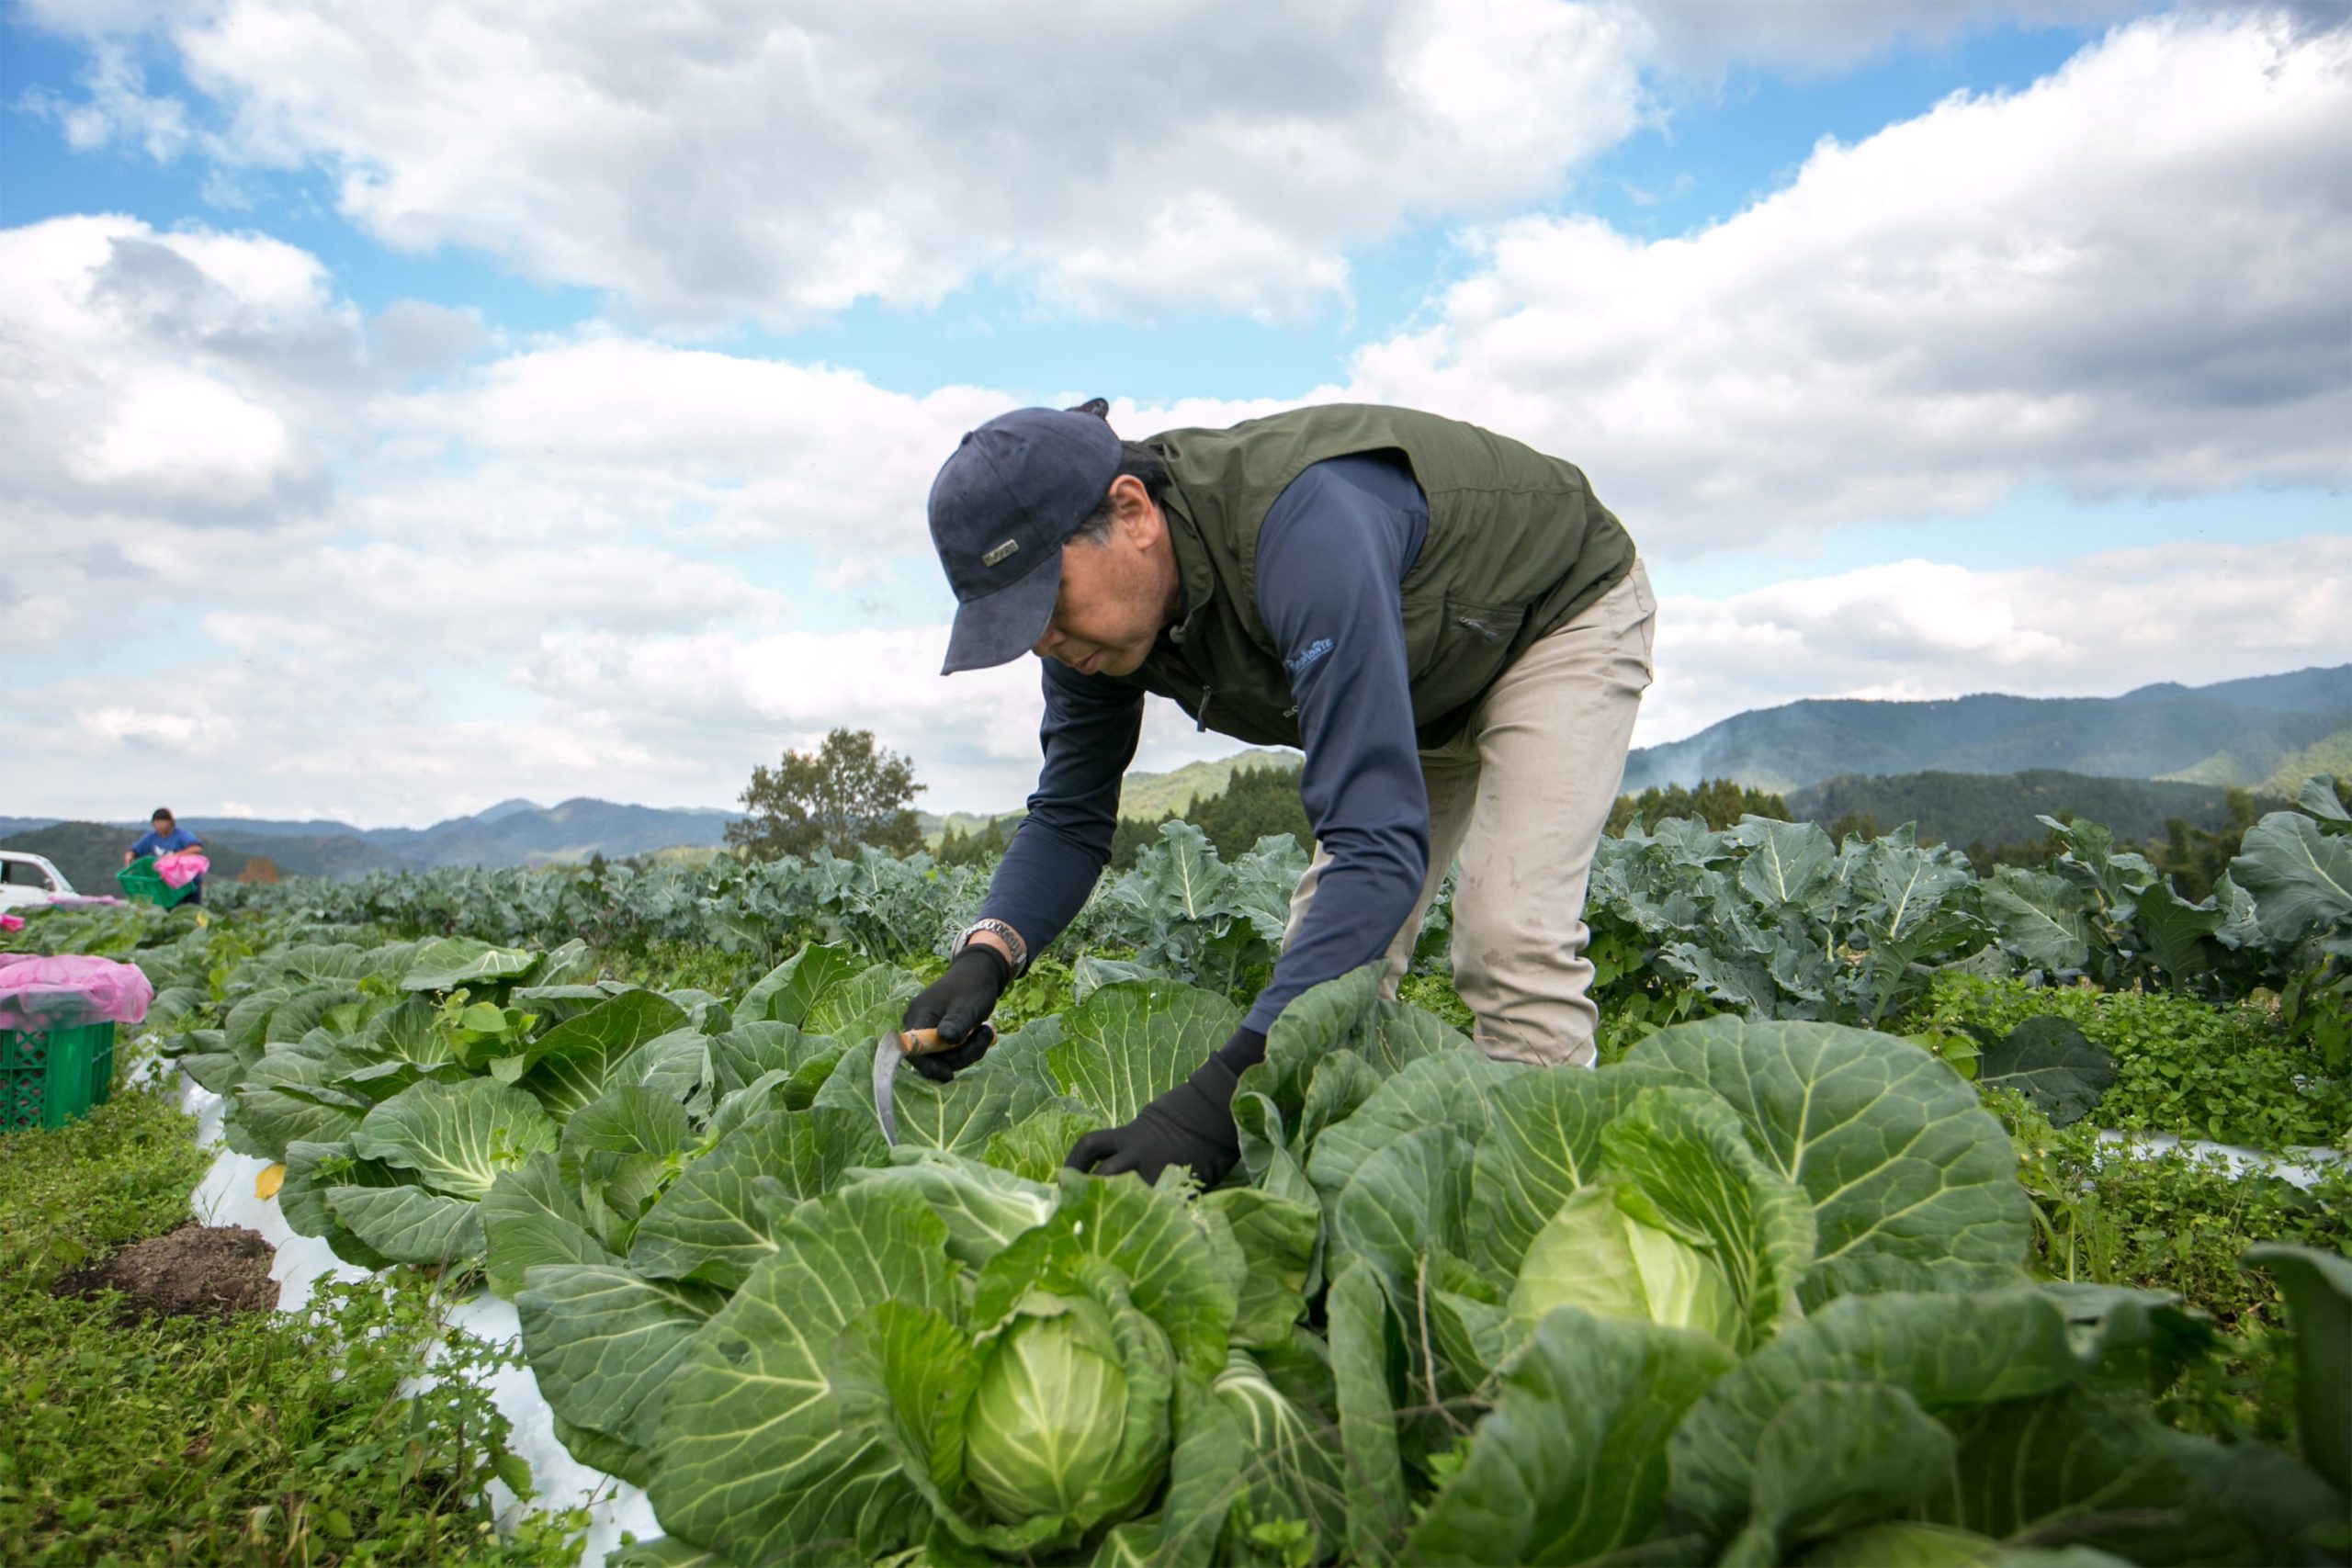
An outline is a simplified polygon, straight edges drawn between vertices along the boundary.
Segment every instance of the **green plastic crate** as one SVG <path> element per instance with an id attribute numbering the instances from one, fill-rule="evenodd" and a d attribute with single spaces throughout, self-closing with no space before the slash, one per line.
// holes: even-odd
<path id="1" fill-rule="evenodd" d="M 81 1117 L 110 1097 L 117 1026 L 109 1021 L 40 1032 L 0 1031 L 0 1133 L 58 1127 Z"/>
<path id="2" fill-rule="evenodd" d="M 144 902 L 165 908 L 174 907 L 187 897 L 195 886 L 193 881 L 179 887 L 174 887 L 165 883 L 155 868 L 154 858 L 151 856 L 137 860 L 116 874 L 119 884 L 128 897 L 134 901 Z"/>

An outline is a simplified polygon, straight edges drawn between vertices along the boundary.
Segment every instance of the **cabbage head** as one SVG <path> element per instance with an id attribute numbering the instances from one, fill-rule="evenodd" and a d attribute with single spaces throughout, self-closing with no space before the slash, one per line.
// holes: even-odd
<path id="1" fill-rule="evenodd" d="M 964 1475 L 989 1516 L 1002 1525 L 1019 1527 L 1062 1521 L 1047 1539 L 1066 1540 L 1133 1515 L 1148 1498 L 1164 1471 L 1170 1446 L 1169 1415 L 1175 1364 L 1163 1331 L 1127 1302 L 1124 1286 L 1106 1273 L 1085 1296 L 1032 1292 L 1007 1323 L 979 1346 L 980 1368 L 964 1418 Z"/>
<path id="2" fill-rule="evenodd" d="M 1512 1319 L 1525 1331 L 1555 1307 L 1576 1306 L 1605 1318 L 1635 1319 L 1702 1332 L 1736 1350 L 1747 1330 L 1743 1308 L 1724 1269 L 1703 1249 L 1667 1228 L 1635 1188 L 1589 1185 L 1575 1191 L 1531 1243 L 1507 1304 Z"/>

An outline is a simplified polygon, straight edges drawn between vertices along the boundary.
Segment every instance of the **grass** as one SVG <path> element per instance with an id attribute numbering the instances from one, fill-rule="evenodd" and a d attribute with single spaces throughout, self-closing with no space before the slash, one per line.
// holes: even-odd
<path id="1" fill-rule="evenodd" d="M 2293 1429 L 2294 1367 L 2283 1303 L 2272 1276 L 2240 1263 L 2246 1247 L 2272 1241 L 2341 1252 L 2352 1247 L 2352 1170 L 2325 1168 L 2310 1190 L 2197 1148 L 2128 1148 L 2100 1140 L 2102 1125 L 2270 1148 L 2341 1138 L 2348 1122 L 2346 1086 L 2258 1005 L 2217 1006 L 2174 994 L 2030 987 L 2018 981 L 1942 976 L 1913 1019 L 1936 1041 L 1970 1023 L 2001 1034 L 2030 1016 L 2062 1016 L 2114 1056 L 2118 1077 L 2087 1119 L 2059 1130 L 2018 1095 L 1993 1088 L 1984 1100 L 2013 1134 L 2020 1180 L 2036 1207 L 2035 1268 L 2051 1278 L 2171 1292 L 2207 1315 L 2222 1337 L 2217 1351 L 2157 1399 L 2164 1418 L 2187 1429 L 2234 1440 L 2285 1441 Z"/>
<path id="2" fill-rule="evenodd" d="M 45 1285 L 59 1274 L 116 1246 L 168 1230 L 187 1216 L 189 1195 L 209 1160 L 193 1141 L 193 1123 L 166 1094 L 151 1089 L 119 1092 L 87 1118 L 58 1129 L 0 1136 L 0 1293 Z"/>
<path id="3" fill-rule="evenodd" d="M 2331 1076 L 2319 1054 L 2287 1037 L 2273 1016 L 2253 1003 L 2219 1007 L 2190 998 L 2166 994 L 2028 986 L 2024 982 L 1943 975 L 1909 1026 L 1928 1032 L 1952 1032 L 1971 1023 L 2002 1034 L 2030 1016 L 2064 1017 L 2114 1056 L 2118 1077 L 2092 1114 L 2099 1125 L 2132 1131 L 2155 1131 L 2263 1149 L 2328 1145 L 2352 1132 L 2352 1086 Z"/>
<path id="4" fill-rule="evenodd" d="M 441 1328 L 442 1299 L 419 1278 L 326 1288 L 304 1314 L 118 1321 L 119 1298 L 59 1298 L 49 1287 L 66 1269 L 181 1224 L 206 1161 L 170 1091 L 128 1088 L 80 1123 L 0 1138 L 0 1556 L 14 1563 L 355 1565 L 404 1563 L 534 1564 L 572 1562 L 585 1516 L 530 1514 L 503 1540 L 479 1499 L 491 1475 L 528 1485 L 527 1474 L 503 1447 L 506 1427 L 480 1384 L 504 1354 Z M 412 1402 L 400 1392 L 437 1343 L 453 1374 Z"/>
<path id="5" fill-rule="evenodd" d="M 2217 1354 L 2158 1396 L 2159 1412 L 2173 1425 L 2228 1439 L 2285 1443 L 2294 1429 L 2295 1367 L 2280 1294 L 2270 1274 L 2240 1262 L 2247 1247 L 2274 1241 L 2341 1252 L 2352 1247 L 2352 1174 L 2327 1171 L 2309 1191 L 2257 1170 L 2237 1171 L 2221 1156 L 2189 1150 L 2129 1150 L 2102 1141 L 2090 1122 L 2057 1130 L 2021 1096 L 1998 1089 L 1985 1092 L 1985 1105 L 2007 1126 L 2018 1154 L 2018 1176 L 2035 1207 L 2034 1267 L 2049 1278 L 2175 1293 L 2210 1317 L 2222 1337 Z"/>
<path id="6" fill-rule="evenodd" d="M 1430 1012 L 1464 1035 L 1473 1034 L 1476 1023 L 1475 1014 L 1458 995 L 1449 976 L 1434 974 L 1408 974 L 1400 982 L 1398 990 L 1399 999 Z"/>
<path id="7" fill-rule="evenodd" d="M 725 998 L 738 997 L 763 976 L 766 967 L 754 954 L 727 953 L 708 945 L 672 941 L 658 941 L 633 947 L 600 949 L 603 972 L 616 979 L 657 990 L 696 988 Z"/>
<path id="8" fill-rule="evenodd" d="M 1986 1104 L 2010 1127 L 2020 1154 L 2019 1176 L 2044 1215 L 2036 1260 L 2052 1277 L 2177 1292 L 2227 1329 L 2271 1314 L 2279 1298 L 2267 1274 L 2240 1267 L 2239 1257 L 2250 1246 L 2272 1241 L 2341 1250 L 2352 1245 L 2352 1176 L 2330 1170 L 2308 1191 L 2258 1169 L 2239 1171 L 2220 1155 L 2187 1149 L 2131 1149 L 2100 1142 L 2096 1128 L 2085 1122 L 2058 1131 L 2018 1096 L 1997 1089 L 1986 1092 Z"/>

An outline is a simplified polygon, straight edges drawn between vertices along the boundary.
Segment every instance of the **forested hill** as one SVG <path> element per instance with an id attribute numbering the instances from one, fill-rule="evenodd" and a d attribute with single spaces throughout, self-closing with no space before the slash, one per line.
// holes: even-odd
<path id="1" fill-rule="evenodd" d="M 2085 818 L 2109 828 L 2121 840 L 2148 842 L 2163 839 L 2176 818 L 2192 829 L 2213 831 L 2233 827 L 2241 833 L 2264 811 L 2287 808 L 2288 799 L 2265 795 L 2205 784 L 2094 777 L 2057 771 L 2039 770 L 2003 775 L 1932 772 L 1890 776 L 1844 775 L 1788 793 L 1786 799 L 1792 818 L 1871 831 L 1914 822 L 1922 841 L 1996 846 L 2039 840 L 2044 834 L 2038 817 Z"/>
<path id="2" fill-rule="evenodd" d="M 420 869 L 438 865 L 505 866 L 603 856 L 615 858 L 680 847 L 706 848 L 720 844 L 729 811 L 668 809 L 580 798 L 546 808 L 526 801 L 505 801 L 479 814 L 446 820 L 425 829 L 361 829 L 337 821 L 183 817 L 182 824 L 201 837 L 220 874 L 234 875 L 249 857 L 266 857 L 281 874 L 351 878 L 374 870 Z M 1 820 L 0 847 L 46 854 L 83 890 L 112 891 L 112 869 L 146 824 L 45 823 Z"/>
<path id="3" fill-rule="evenodd" d="M 1623 784 L 1627 791 L 1723 777 L 1785 793 L 1845 774 L 1886 775 L 1934 772 L 1997 775 L 2051 769 L 2091 776 L 2249 786 L 2291 795 L 2300 777 L 2324 772 L 2352 773 L 2352 664 L 2189 688 L 2165 682 L 2111 698 L 2033 698 L 1987 694 L 1936 702 L 1807 701 L 1737 715 L 1682 740 L 1634 750 Z"/>
<path id="4" fill-rule="evenodd" d="M 378 869 L 413 869 L 413 863 L 400 860 L 346 830 L 339 833 L 255 835 L 204 831 L 200 834 L 214 878 L 232 880 L 242 876 L 252 861 L 266 861 L 260 876 L 316 875 L 342 881 Z M 48 858 L 81 893 L 111 894 L 119 892 L 114 874 L 126 851 L 146 826 L 63 821 L 0 837 L 0 849 L 33 852 Z"/>
<path id="5" fill-rule="evenodd" d="M 1167 773 L 1130 772 L 1123 779 L 1118 811 L 1123 822 L 1157 823 L 1172 813 L 1183 814 L 1193 802 L 1223 795 L 1236 773 L 1245 770 L 1295 771 L 1301 763 L 1298 752 L 1268 749 L 1251 749 L 1214 760 L 1189 762 Z M 936 849 L 947 835 L 987 834 L 993 824 L 1005 832 L 1025 814 L 1025 807 L 1016 806 L 1001 813 L 918 814 L 928 846 Z"/>
<path id="6" fill-rule="evenodd" d="M 715 809 L 673 809 L 616 803 L 582 797 L 545 808 L 526 801 L 505 801 L 474 816 L 445 821 L 424 829 L 381 829 L 367 831 L 368 840 L 399 856 L 425 864 L 514 865 L 553 860 L 584 860 L 596 853 L 613 858 L 678 847 L 714 847 L 723 842 L 724 825 L 737 814 Z"/>

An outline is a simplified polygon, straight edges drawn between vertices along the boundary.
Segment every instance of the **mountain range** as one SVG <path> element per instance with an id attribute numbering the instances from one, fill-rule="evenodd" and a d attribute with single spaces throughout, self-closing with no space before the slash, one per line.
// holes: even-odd
<path id="1" fill-rule="evenodd" d="M 2233 787 L 2178 782 L 2104 778 L 2052 770 L 2030 770 L 2011 775 L 1929 772 L 1893 775 L 1841 775 L 1789 792 L 1784 798 L 1792 818 L 1831 828 L 1915 826 L 1920 841 L 1996 847 L 2038 841 L 2042 836 L 2039 817 L 2086 818 L 2110 829 L 2120 840 L 2143 844 L 2164 840 L 2175 818 L 2190 828 L 2212 831 L 2290 805 L 2289 799 L 2256 790 L 2232 800 Z"/>
<path id="2" fill-rule="evenodd" d="M 351 879 L 377 870 L 401 871 L 447 865 L 502 866 L 639 854 L 674 848 L 711 848 L 723 842 L 724 826 L 737 814 L 718 809 L 669 809 L 578 798 L 550 807 L 517 798 L 426 828 L 361 829 L 341 821 L 183 817 L 179 822 L 204 841 L 220 874 L 235 876 L 252 858 L 266 857 L 282 874 Z M 47 854 L 80 889 L 110 890 L 121 852 L 146 824 L 61 823 L 51 819 L 0 818 L 0 847 Z"/>
<path id="3" fill-rule="evenodd" d="M 1992 775 L 2052 769 L 2084 775 L 2255 787 L 2291 796 L 2301 777 L 2325 772 L 2352 773 L 2352 664 L 2190 687 L 2165 682 L 2111 698 L 2030 698 L 1991 694 L 1929 702 L 1813 700 L 1738 714 L 1681 740 L 1634 750 L 1623 785 L 1628 792 L 1723 777 L 1784 793 L 1841 775 L 1884 775 L 1932 772 Z"/>
<path id="4" fill-rule="evenodd" d="M 577 797 L 548 807 L 517 797 L 427 828 L 362 829 L 338 820 L 184 817 L 179 821 L 202 840 L 220 876 L 235 878 L 255 858 L 265 858 L 283 875 L 315 875 L 347 881 L 378 870 L 397 871 L 456 865 L 495 867 L 644 854 L 667 850 L 708 850 L 724 843 L 724 827 L 740 814 L 715 808 L 659 808 Z M 110 891 L 122 852 L 146 828 L 144 823 L 64 822 L 55 818 L 0 817 L 0 847 L 44 854 L 83 891 Z M 1126 778 L 1123 804 L 1127 814 L 1156 818 L 1165 808 L 1183 809 L 1195 796 L 1216 795 L 1238 767 L 1295 762 L 1293 754 L 1253 750 L 1160 773 L 1135 773 Z M 946 818 L 923 816 L 922 826 L 933 835 L 953 825 L 969 829 L 991 819 L 976 813 Z"/>
<path id="5" fill-rule="evenodd" d="M 2112 698 L 2032 698 L 1989 694 L 1936 702 L 1812 700 L 1739 714 L 1684 739 L 1632 752 L 1623 783 L 1627 791 L 1725 777 L 1787 794 L 1801 816 L 1866 808 L 1891 824 L 1969 796 L 1969 820 L 2001 821 L 2059 800 L 2096 817 L 2103 805 L 2127 817 L 2181 814 L 2201 822 L 2221 811 L 2220 792 L 2109 791 L 2093 804 L 2099 781 L 2129 780 L 2241 786 L 2290 797 L 2303 775 L 2352 773 L 2352 664 L 2189 687 L 2163 682 Z M 578 797 L 549 807 L 516 798 L 423 829 L 362 829 L 339 821 L 186 818 L 230 876 L 254 857 L 266 857 L 282 874 L 351 878 L 369 872 L 450 865 L 502 866 L 718 847 L 734 813 L 718 808 L 658 808 Z M 105 888 L 140 824 L 63 823 L 54 818 L 0 817 L 0 846 L 50 854 L 79 886 Z M 1159 774 L 1130 773 L 1123 790 L 1122 815 L 1148 819 L 1218 792 L 1240 766 L 1294 764 L 1295 753 L 1253 750 Z M 2025 775 L 2013 788 L 1987 794 L 1959 780 L 1914 782 L 1913 774 Z M 986 824 L 985 815 L 923 818 L 927 833 Z M 1942 835 L 1966 841 L 1958 818 Z"/>

